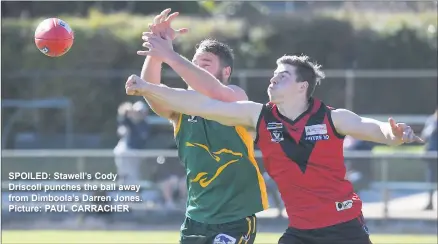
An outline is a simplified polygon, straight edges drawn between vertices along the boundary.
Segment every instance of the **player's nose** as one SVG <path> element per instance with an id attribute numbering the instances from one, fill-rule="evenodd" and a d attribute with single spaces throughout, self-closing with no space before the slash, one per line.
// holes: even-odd
<path id="1" fill-rule="evenodd" d="M 271 78 L 270 81 L 271 84 L 276 84 L 277 82 L 277 78 L 276 80 L 275 76 Z"/>
<path id="2" fill-rule="evenodd" d="M 273 76 L 270 80 L 270 83 L 273 84 L 275 80 Z"/>

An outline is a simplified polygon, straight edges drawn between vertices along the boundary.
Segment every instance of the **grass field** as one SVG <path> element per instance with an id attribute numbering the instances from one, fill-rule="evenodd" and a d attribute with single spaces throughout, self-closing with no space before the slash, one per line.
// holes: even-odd
<path id="1" fill-rule="evenodd" d="M 158 243 L 178 243 L 179 232 L 161 231 L 60 231 L 55 230 L 51 231 L 2 231 L 2 243 L 5 244 L 25 243 L 64 244 L 76 243 L 80 244 L 91 243 L 102 243 L 120 244 L 127 243 L 138 244 L 143 243 L 147 244 Z M 437 244 L 437 236 L 417 235 L 372 235 L 372 240 L 374 244 Z M 260 233 L 257 237 L 256 243 L 263 244 L 275 244 L 280 236 L 280 233 Z"/>

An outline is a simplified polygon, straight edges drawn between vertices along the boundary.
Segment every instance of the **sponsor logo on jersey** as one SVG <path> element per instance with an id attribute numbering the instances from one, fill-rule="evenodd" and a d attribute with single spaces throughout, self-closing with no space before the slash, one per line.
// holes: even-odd
<path id="1" fill-rule="evenodd" d="M 305 140 L 310 141 L 314 141 L 327 140 L 330 138 L 328 134 L 327 136 L 327 126 L 324 124 L 316 124 L 318 125 L 305 126 L 305 136 L 306 134 Z"/>
<path id="2" fill-rule="evenodd" d="M 330 138 L 329 135 L 315 135 L 311 136 L 306 136 L 305 140 L 309 141 L 313 141 L 328 140 Z"/>
<path id="3" fill-rule="evenodd" d="M 346 210 L 352 208 L 353 204 L 353 201 L 351 200 L 346 200 L 348 201 L 340 202 L 335 202 L 336 208 L 337 211 L 341 211 Z"/>
<path id="4" fill-rule="evenodd" d="M 214 239 L 214 240 L 213 244 L 234 244 L 236 243 L 236 239 L 226 234 L 218 234 Z"/>
<path id="5" fill-rule="evenodd" d="M 316 124 L 318 125 L 305 126 L 305 132 L 306 136 L 319 135 L 323 135 L 327 134 L 327 126 L 324 124 Z"/>
<path id="6" fill-rule="evenodd" d="M 276 130 L 281 129 L 283 128 L 283 124 L 280 122 L 269 122 L 267 125 L 267 129 L 270 130 Z"/>

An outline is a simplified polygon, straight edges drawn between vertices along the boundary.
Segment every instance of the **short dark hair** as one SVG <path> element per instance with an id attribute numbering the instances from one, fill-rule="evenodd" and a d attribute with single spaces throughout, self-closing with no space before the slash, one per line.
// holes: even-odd
<path id="1" fill-rule="evenodd" d="M 234 55 L 233 51 L 228 45 L 213 39 L 205 39 L 195 46 L 196 50 L 196 51 L 209 52 L 217 56 L 219 59 L 222 67 L 230 67 L 231 69 L 230 77 L 233 70 L 234 60 Z"/>
<path id="2" fill-rule="evenodd" d="M 285 55 L 277 60 L 277 64 L 287 64 L 295 67 L 296 71 L 297 81 L 302 82 L 307 81 L 309 85 L 306 96 L 310 98 L 313 94 L 315 90 L 315 87 L 321 83 L 321 80 L 325 78 L 325 74 L 321 69 L 322 66 L 315 62 L 311 62 L 309 57 L 305 55 L 296 56 L 296 55 L 289 56 Z"/>

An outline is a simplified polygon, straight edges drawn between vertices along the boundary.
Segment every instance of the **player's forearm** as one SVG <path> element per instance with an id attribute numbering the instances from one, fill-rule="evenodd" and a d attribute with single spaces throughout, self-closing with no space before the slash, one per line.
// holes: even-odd
<path id="1" fill-rule="evenodd" d="M 190 61 L 175 52 L 166 62 L 190 87 L 202 94 L 215 99 L 220 99 L 222 98 L 214 95 L 221 94 L 218 92 L 222 89 L 229 89 L 224 85 L 215 77 L 208 72 L 201 68 L 196 66 Z"/>
<path id="2" fill-rule="evenodd" d="M 147 56 L 142 67 L 140 78 L 154 84 L 161 84 L 161 77 L 162 61 L 157 59 L 150 56 Z M 153 99 L 148 99 L 148 97 L 144 96 L 145 101 L 147 102 L 150 107 L 158 116 L 171 119 L 172 115 L 173 111 L 172 111 Z"/>
<path id="3" fill-rule="evenodd" d="M 160 84 L 161 82 L 161 72 L 162 64 L 161 60 L 159 60 L 150 56 L 147 56 L 142 67 L 141 74 L 140 76 L 142 79 L 154 84 Z"/>
<path id="4" fill-rule="evenodd" d="M 145 90 L 141 95 L 145 97 L 150 98 L 151 101 L 158 102 L 163 105 L 167 108 L 173 111 L 180 113 L 191 115 L 202 116 L 206 114 L 209 109 L 207 106 L 208 102 L 212 100 L 205 96 L 194 91 L 190 91 L 183 89 L 172 88 L 162 85 L 149 84 Z"/>

